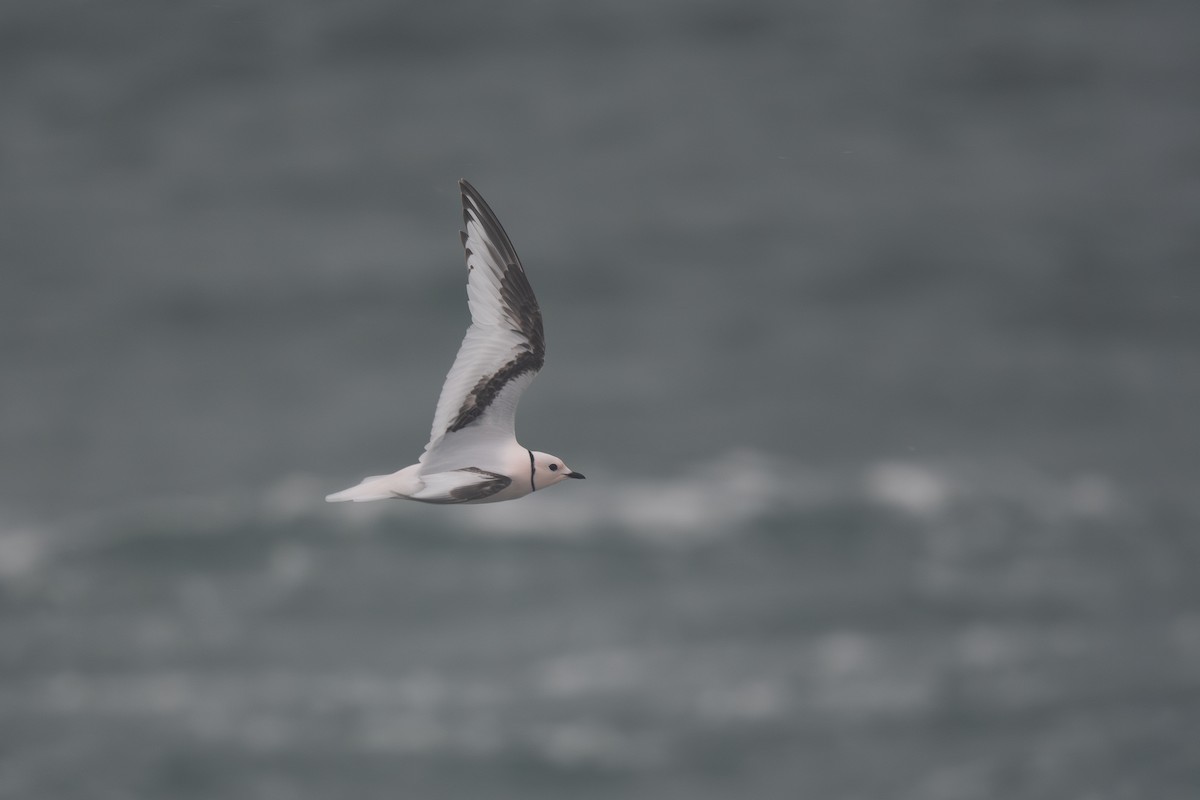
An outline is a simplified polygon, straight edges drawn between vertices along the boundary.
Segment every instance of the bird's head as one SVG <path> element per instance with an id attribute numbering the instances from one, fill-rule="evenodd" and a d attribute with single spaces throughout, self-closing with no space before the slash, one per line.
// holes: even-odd
<path id="1" fill-rule="evenodd" d="M 568 478 L 581 479 L 585 478 L 583 474 L 570 470 L 561 459 L 556 456 L 537 451 L 530 451 L 532 458 L 531 468 L 533 487 L 538 490 L 551 486 Z"/>

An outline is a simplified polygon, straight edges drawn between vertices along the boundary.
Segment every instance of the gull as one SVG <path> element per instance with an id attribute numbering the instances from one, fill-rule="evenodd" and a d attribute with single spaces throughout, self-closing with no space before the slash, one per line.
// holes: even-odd
<path id="1" fill-rule="evenodd" d="M 581 479 L 586 476 L 569 469 L 559 457 L 523 447 L 514 437 L 515 413 L 520 397 L 543 366 L 545 347 L 541 312 L 518 255 L 494 212 L 470 183 L 460 180 L 465 231 L 460 232 L 468 269 L 467 296 L 472 320 L 442 388 L 434 416 L 430 439 L 417 463 L 390 474 L 366 477 L 356 486 L 326 496 L 327 502 L 366 501 L 399 498 L 437 504 L 488 503 L 516 499 L 570 478 Z"/>

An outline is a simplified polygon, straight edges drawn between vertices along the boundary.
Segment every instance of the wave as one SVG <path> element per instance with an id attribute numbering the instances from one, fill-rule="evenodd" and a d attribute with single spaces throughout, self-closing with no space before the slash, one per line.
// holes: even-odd
<path id="1" fill-rule="evenodd" d="M 406 502 L 330 506 L 321 500 L 329 486 L 338 482 L 294 474 L 239 502 L 190 500 L 185 511 L 190 518 L 215 521 L 232 510 L 273 526 L 311 518 L 338 525 L 370 527 L 383 520 L 401 517 L 473 531 L 512 536 L 571 535 L 617 530 L 650 537 L 707 536 L 737 530 L 765 519 L 832 508 L 867 507 L 928 520 L 959 514 L 966 509 L 1000 504 L 1020 508 L 1040 518 L 1106 518 L 1118 513 L 1127 500 L 1114 480 L 1094 473 L 1054 479 L 1028 467 L 944 464 L 883 459 L 857 468 L 824 469 L 800 461 L 755 451 L 733 451 L 697 463 L 680 474 L 665 476 L 630 476 L 599 466 L 587 484 L 564 486 L 516 502 L 444 508 Z M 172 517 L 181 507 L 167 501 L 157 510 Z"/>
<path id="2" fill-rule="evenodd" d="M 161 532 L 177 535 L 298 528 L 350 532 L 393 531 L 400 520 L 406 529 L 492 537 L 568 539 L 615 532 L 664 545 L 694 543 L 757 529 L 760 525 L 802 516 L 845 512 L 890 514 L 926 525 L 956 522 L 1001 510 L 1054 524 L 1075 520 L 1116 520 L 1130 513 L 1138 501 L 1113 479 L 1095 473 L 1053 478 L 1023 465 L 963 465 L 911 460 L 882 460 L 852 468 L 825 469 L 792 459 L 755 451 L 734 451 L 699 462 L 680 474 L 665 476 L 631 476 L 599 465 L 585 484 L 572 484 L 511 503 L 438 508 L 410 502 L 329 505 L 322 498 L 339 481 L 296 473 L 253 492 L 203 497 L 165 497 L 82 515 L 50 525 L 0 524 L 0 583 L 13 583 L 61 554 L 104 545 L 117 538 Z"/>
<path id="3" fill-rule="evenodd" d="M 755 451 L 735 451 L 701 462 L 681 474 L 663 477 L 618 477 L 601 469 L 592 471 L 596 478 L 582 487 L 570 486 L 515 503 L 453 508 L 455 526 L 495 535 L 522 536 L 562 536 L 614 530 L 665 541 L 720 535 L 738 531 L 765 520 L 832 509 L 867 508 L 929 521 L 954 517 L 974 508 L 1008 506 L 1048 520 L 1112 518 L 1128 503 L 1115 481 L 1103 475 L 1084 474 L 1055 479 L 1025 467 L 973 466 L 882 459 L 859 468 L 823 469 L 805 463 Z M 277 485 L 270 494 L 269 507 L 282 516 L 301 516 L 313 511 L 312 496 L 320 493 L 311 478 L 295 478 Z M 375 504 L 351 509 L 349 519 L 370 524 L 384 515 L 428 515 L 428 510 L 415 504 Z"/>

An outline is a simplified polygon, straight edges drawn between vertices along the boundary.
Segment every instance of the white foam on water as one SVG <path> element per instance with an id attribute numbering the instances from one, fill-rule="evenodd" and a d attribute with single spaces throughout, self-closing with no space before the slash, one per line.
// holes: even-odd
<path id="1" fill-rule="evenodd" d="M 48 542 L 46 537 L 40 535 L 30 528 L 23 527 L 0 531 L 0 583 L 14 583 L 36 572 L 48 555 Z"/>
<path id="2" fill-rule="evenodd" d="M 863 486 L 866 498 L 876 503 L 921 516 L 933 516 L 943 511 L 952 497 L 953 488 L 944 476 L 923 465 L 912 463 L 885 461 L 870 466 L 865 472 Z"/>
<path id="3" fill-rule="evenodd" d="M 1050 522 L 1108 519 L 1126 513 L 1136 501 L 1104 475 L 1088 474 L 1052 478 L 1022 465 L 944 464 L 931 461 L 883 459 L 854 468 L 825 469 L 800 461 L 754 451 L 741 450 L 716 455 L 670 475 L 627 475 L 598 465 L 589 471 L 589 480 L 556 487 L 516 502 L 463 506 L 433 506 L 405 501 L 331 505 L 323 501 L 329 487 L 339 482 L 305 474 L 286 475 L 276 482 L 220 496 L 157 497 L 79 516 L 48 527 L 0 526 L 0 580 L 9 583 L 34 576 L 60 553 L 102 545 L 115 539 L 161 529 L 175 535 L 235 529 L 284 531 L 292 526 L 317 524 L 333 533 L 448 529 L 492 537 L 566 539 L 614 531 L 668 545 L 700 541 L 740 533 L 769 518 L 866 505 L 931 523 L 998 506 L 1013 507 Z M 281 587 L 302 584 L 313 568 L 309 554 L 298 549 L 278 551 L 271 561 L 270 578 Z"/>
<path id="4" fill-rule="evenodd" d="M 640 767 L 660 758 L 663 744 L 644 731 L 628 731 L 602 715 L 563 719 L 528 694 L 530 687 L 518 676 L 483 679 L 418 671 L 398 676 L 368 673 L 275 671 L 206 674 L 169 670 L 111 674 L 68 672 L 37 676 L 21 685 L 0 689 L 0 707 L 25 713 L 48 713 L 52 715 L 160 719 L 186 726 L 198 740 L 231 744 L 264 753 L 301 752 L 317 747 L 395 755 L 451 753 L 489 758 L 520 751 L 555 764 Z M 297 708 L 315 725 L 296 725 Z M 530 714 L 529 701 L 540 711 Z"/>

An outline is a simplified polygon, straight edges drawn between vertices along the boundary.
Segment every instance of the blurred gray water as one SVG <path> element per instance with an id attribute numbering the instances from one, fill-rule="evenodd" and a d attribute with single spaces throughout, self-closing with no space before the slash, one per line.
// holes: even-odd
<path id="1" fill-rule="evenodd" d="M 1200 14 L 1192 3 L 696 2 L 340 4 L 262 2 L 9 2 L 0 11 L 0 376 L 0 798 L 435 798 L 1193 798 L 1200 789 L 1200 510 L 1195 409 L 1200 407 L 1200 146 Z M 521 405 L 521 441 L 561 455 L 590 479 L 495 508 L 326 507 L 323 494 L 413 461 L 424 444 L 438 390 L 466 326 L 457 178 L 476 184 L 508 227 L 544 308 L 549 364 Z"/>

